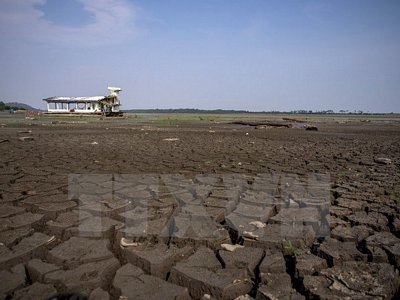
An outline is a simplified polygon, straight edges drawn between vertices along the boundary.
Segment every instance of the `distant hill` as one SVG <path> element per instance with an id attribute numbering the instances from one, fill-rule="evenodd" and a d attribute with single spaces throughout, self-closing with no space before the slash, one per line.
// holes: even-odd
<path id="1" fill-rule="evenodd" d="M 16 110 L 19 109 L 33 111 L 38 111 L 40 110 L 24 103 L 16 102 L 9 102 L 3 103 L 5 102 L 0 101 L 0 111 L 2 111 L 12 109 Z"/>

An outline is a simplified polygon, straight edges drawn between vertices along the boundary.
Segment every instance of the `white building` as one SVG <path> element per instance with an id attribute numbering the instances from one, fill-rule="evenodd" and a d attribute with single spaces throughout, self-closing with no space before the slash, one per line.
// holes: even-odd
<path id="1" fill-rule="evenodd" d="M 120 107 L 121 105 L 118 97 L 119 93 L 123 89 L 116 87 L 108 87 L 110 94 L 106 96 L 77 97 L 51 97 L 42 100 L 47 102 L 47 112 L 54 114 L 93 114 L 116 115 L 122 115 L 122 112 L 120 112 Z"/>

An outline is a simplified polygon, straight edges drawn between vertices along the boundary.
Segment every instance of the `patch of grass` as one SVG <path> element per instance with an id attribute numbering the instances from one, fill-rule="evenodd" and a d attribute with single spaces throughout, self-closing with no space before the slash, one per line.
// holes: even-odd
<path id="1" fill-rule="evenodd" d="M 195 124 L 207 122 L 211 122 L 213 120 L 207 116 L 201 116 L 193 114 L 135 114 L 134 116 L 135 122 L 142 123 L 158 125 L 168 125 L 191 124 Z"/>
<path id="2" fill-rule="evenodd" d="M 285 242 L 284 249 L 284 255 L 287 256 L 297 256 L 301 254 L 302 253 L 301 249 L 300 249 L 293 245 L 291 241 L 289 240 Z"/>

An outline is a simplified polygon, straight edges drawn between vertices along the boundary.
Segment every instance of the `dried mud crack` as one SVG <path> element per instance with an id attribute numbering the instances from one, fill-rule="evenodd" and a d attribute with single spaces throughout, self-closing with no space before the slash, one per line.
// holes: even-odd
<path id="1" fill-rule="evenodd" d="M 1 154 L 0 167 L 0 299 L 46 299 L 57 294 L 70 295 L 75 293 L 91 299 L 394 299 L 399 296 L 400 276 L 400 124 L 350 124 L 320 123 L 317 131 L 286 128 L 257 129 L 225 124 L 200 125 L 170 126 L 140 126 L 122 121 L 107 122 L 107 131 L 102 123 L 28 125 L 9 124 L 0 128 Z M 18 140 L 20 130 L 30 131 L 31 140 Z"/>

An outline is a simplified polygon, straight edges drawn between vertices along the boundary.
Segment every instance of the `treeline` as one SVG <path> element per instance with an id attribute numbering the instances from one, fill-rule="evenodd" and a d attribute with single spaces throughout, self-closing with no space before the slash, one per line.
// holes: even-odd
<path id="1" fill-rule="evenodd" d="M 195 109 L 183 108 L 185 109 L 138 109 L 124 110 L 124 112 L 129 113 L 143 113 L 168 114 L 181 113 L 202 114 L 238 114 L 242 113 L 243 114 L 247 114 L 252 113 L 257 114 L 266 113 L 264 112 L 252 112 L 244 110 L 229 110 L 217 109 L 213 110 Z"/>
<path id="2" fill-rule="evenodd" d="M 332 110 L 323 110 L 319 111 L 305 110 L 281 111 L 256 111 L 258 112 L 243 110 L 230 110 L 220 109 L 210 110 L 198 109 L 184 108 L 182 109 L 138 109 L 124 110 L 125 113 L 142 113 L 165 114 L 185 113 L 196 114 L 348 114 L 369 115 L 378 114 L 376 113 L 364 112 L 360 110 L 353 111 L 343 110 L 336 112 Z"/>
<path id="3" fill-rule="evenodd" d="M 0 102 L 0 111 L 17 110 L 25 110 L 25 108 L 17 106 L 10 105 L 1 101 Z"/>

